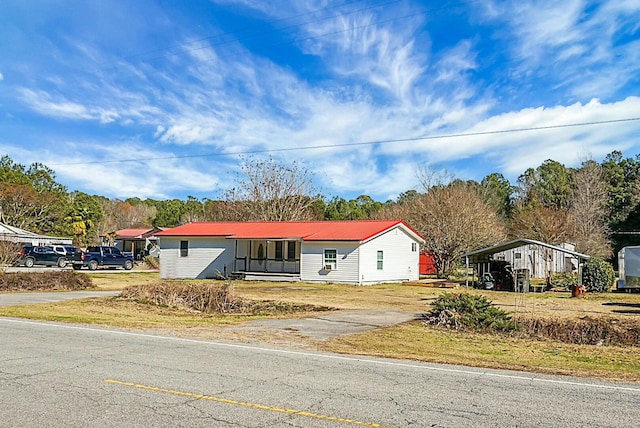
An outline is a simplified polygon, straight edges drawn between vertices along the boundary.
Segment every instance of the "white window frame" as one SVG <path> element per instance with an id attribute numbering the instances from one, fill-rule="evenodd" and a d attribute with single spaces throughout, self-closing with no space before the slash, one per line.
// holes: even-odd
<path id="1" fill-rule="evenodd" d="M 384 264 L 384 251 L 382 250 L 378 250 L 376 254 L 377 254 L 377 258 L 376 259 L 377 263 L 376 264 L 377 270 L 383 270 Z"/>
<path id="2" fill-rule="evenodd" d="M 328 270 L 337 270 L 337 264 L 338 254 L 337 249 L 331 248 L 326 248 L 328 249 L 323 249 L 323 269 Z M 335 256 L 336 257 L 330 258 L 327 257 L 327 252 L 328 252 L 330 251 L 334 252 Z M 327 269 L 328 266 L 331 269 Z"/>

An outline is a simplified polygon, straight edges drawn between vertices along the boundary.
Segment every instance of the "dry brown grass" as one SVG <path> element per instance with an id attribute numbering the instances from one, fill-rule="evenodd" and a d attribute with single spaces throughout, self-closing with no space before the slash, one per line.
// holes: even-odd
<path id="1" fill-rule="evenodd" d="M 193 310 L 204 313 L 243 313 L 245 306 L 243 300 L 236 295 L 230 283 L 190 282 L 169 282 L 165 281 L 127 287 L 122 292 L 120 298 L 155 305 L 172 307 L 185 310 Z"/>
<path id="2" fill-rule="evenodd" d="M 208 281 L 162 281 L 153 283 L 131 286 L 124 289 L 120 298 L 147 304 L 172 307 L 184 310 L 201 312 L 207 314 L 241 314 L 262 315 L 266 314 L 279 315 L 299 312 L 324 311 L 332 309 L 325 306 L 272 301 L 254 301 L 238 296 L 232 282 Z"/>
<path id="3" fill-rule="evenodd" d="M 108 271 L 87 271 L 83 270 L 82 272 L 89 276 L 93 283 L 94 287 L 101 290 L 122 290 L 129 286 L 145 284 L 159 281 L 159 272 L 138 272 L 134 270 L 126 272 L 118 270 Z"/>
<path id="4" fill-rule="evenodd" d="M 68 270 L 63 271 L 35 272 L 24 272 L 8 273 L 0 272 L 0 291 L 29 291 L 84 290 L 92 287 L 92 281 L 86 274 Z"/>
<path id="5" fill-rule="evenodd" d="M 607 379 L 640 382 L 640 347 L 601 346 L 566 344 L 558 341 L 548 340 L 539 341 L 498 335 L 451 331 L 451 330 L 425 327 L 421 322 L 412 322 L 397 326 L 371 332 L 334 338 L 317 344 L 318 349 L 326 351 L 353 354 L 362 354 L 390 358 L 398 358 L 429 362 L 455 364 L 479 367 L 504 369 L 577 376 L 606 378 Z"/>
<path id="6" fill-rule="evenodd" d="M 428 311 L 432 301 L 442 293 L 452 291 L 451 289 L 403 285 L 398 283 L 367 286 L 354 286 L 338 284 L 283 283 L 273 282 L 247 282 L 238 281 L 234 284 L 239 295 L 253 299 L 276 299 L 282 301 L 326 305 L 342 309 L 391 309 L 420 313 Z M 607 293 L 597 294 L 589 292 L 585 298 L 571 298 L 570 292 L 520 293 L 487 291 L 468 289 L 470 293 L 483 295 L 500 307 L 514 314 L 533 314 L 537 316 L 550 316 L 556 318 L 577 318 L 585 316 L 614 315 L 623 318 L 637 319 L 640 312 L 640 294 Z M 465 287 L 457 287 L 456 292 L 466 291 Z"/>
<path id="7" fill-rule="evenodd" d="M 534 317 L 529 315 L 515 318 L 519 329 L 514 333 L 517 337 L 546 340 L 547 339 L 555 340 L 565 343 L 591 345 L 623 345 L 640 346 L 640 321 L 632 319 L 622 319 L 610 316 L 601 316 L 595 317 L 591 316 L 575 319 L 557 319 L 545 317 Z"/>
<path id="8" fill-rule="evenodd" d="M 163 306 L 146 304 L 114 297 L 92 298 L 34 305 L 0 307 L 0 316 L 20 317 L 24 318 L 101 325 L 121 328 L 148 329 L 179 332 L 194 329 L 208 329 L 255 319 L 260 317 L 247 315 L 212 315 Z"/>

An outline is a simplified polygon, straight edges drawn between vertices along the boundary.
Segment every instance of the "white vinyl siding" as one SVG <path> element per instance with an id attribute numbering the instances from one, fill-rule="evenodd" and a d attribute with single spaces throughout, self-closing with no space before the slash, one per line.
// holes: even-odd
<path id="1" fill-rule="evenodd" d="M 226 268 L 228 272 L 233 269 L 235 241 L 218 238 L 188 238 L 188 256 L 181 256 L 181 241 L 187 241 L 183 238 L 163 237 L 161 241 L 160 270 L 160 275 L 162 279 L 209 278 L 215 278 L 218 272 L 223 273 Z"/>
<path id="2" fill-rule="evenodd" d="M 532 244 L 523 245 L 523 246 L 500 252 L 494 254 L 492 259 L 509 262 L 513 270 L 528 269 L 530 273 L 530 278 L 545 278 L 548 274 L 570 272 L 578 267 L 578 260 L 560 251 Z M 569 243 L 560 245 L 570 251 L 574 251 L 575 247 Z"/>
<path id="3" fill-rule="evenodd" d="M 358 242 L 302 242 L 301 247 L 301 254 L 300 273 L 302 281 L 315 282 L 329 282 L 359 284 L 358 273 L 359 255 Z M 336 250 L 336 269 L 329 271 L 325 270 L 324 261 L 324 249 L 329 249 Z"/>
<path id="4" fill-rule="evenodd" d="M 419 252 L 413 252 L 411 243 L 416 241 L 400 227 L 396 227 L 362 244 L 360 248 L 360 284 L 371 284 L 385 282 L 415 281 L 419 279 Z M 379 259 L 381 251 L 383 260 Z M 380 270 L 380 261 L 383 265 Z"/>

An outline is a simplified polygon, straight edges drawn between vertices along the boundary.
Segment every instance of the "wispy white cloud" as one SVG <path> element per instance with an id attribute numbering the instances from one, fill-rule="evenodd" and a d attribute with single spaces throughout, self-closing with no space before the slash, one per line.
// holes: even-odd
<path id="1" fill-rule="evenodd" d="M 265 50 L 252 52 L 250 43 L 233 42 L 242 48 L 242 54 L 231 52 L 230 47 L 188 32 L 177 36 L 177 42 L 200 39 L 196 49 L 177 49 L 149 60 L 129 59 L 99 48 L 96 42 L 66 38 L 75 55 L 86 60 L 71 71 L 62 57 L 52 57 L 57 66 L 13 89 L 20 103 L 57 125 L 80 120 L 89 132 L 78 137 L 62 134 L 49 137 L 66 155 L 43 149 L 38 160 L 50 164 L 69 183 L 80 183 L 98 194 L 163 198 L 178 194 L 201 193 L 215 198 L 231 182 L 225 172 L 238 169 L 237 153 L 264 155 L 265 150 L 285 160 L 298 160 L 314 171 L 325 195 L 366 193 L 382 200 L 415 187 L 415 164 L 428 164 L 464 172 L 458 162 L 485 163 L 512 177 L 550 157 L 574 166 L 580 153 L 590 152 L 598 158 L 614 149 L 633 148 L 640 125 L 631 123 L 505 134 L 421 140 L 417 137 L 503 130 L 606 120 L 631 116 L 640 110 L 640 99 L 630 96 L 613 96 L 637 75 L 640 62 L 639 40 L 613 41 L 622 34 L 634 34 L 640 24 L 624 15 L 637 16 L 637 2 L 608 2 L 590 9 L 581 1 L 511 2 L 483 3 L 486 36 L 472 34 L 432 46 L 432 41 L 442 36 L 425 23 L 425 14 L 394 20 L 422 9 L 408 2 L 393 8 L 371 8 L 348 14 L 357 7 L 345 5 L 322 10 L 328 3 L 302 2 L 216 2 L 251 11 L 252 18 L 272 20 L 296 15 L 283 37 L 291 42 L 286 48 L 294 55 L 315 57 L 313 75 L 278 56 L 270 60 Z M 506 61 L 485 69 L 494 52 L 487 52 L 485 39 L 499 36 L 497 54 Z M 389 144 L 349 145 L 355 143 L 407 139 Z M 119 159 L 139 159 L 135 162 L 110 163 Z M 285 21 L 271 21 L 276 28 Z M 30 163 L 28 153 L 20 161 Z"/>
<path id="2" fill-rule="evenodd" d="M 44 91 L 36 91 L 24 88 L 19 89 L 23 101 L 36 111 L 43 115 L 71 119 L 79 119 L 83 120 L 92 119 L 96 119 L 103 123 L 113 122 L 117 116 L 116 112 L 101 108 L 90 108 L 78 103 L 69 101 L 64 97 L 60 97 L 56 100 L 51 100 L 51 96 Z"/>
<path id="3" fill-rule="evenodd" d="M 637 37 L 632 37 L 637 31 L 640 20 L 640 3 L 636 1 L 605 1 L 594 4 L 585 0 L 546 0 L 538 1 L 484 2 L 485 18 L 491 21 L 505 22 L 509 29 L 499 36 L 511 47 L 514 62 L 505 65 L 512 68 L 522 80 L 529 80 L 533 77 L 548 79 L 552 86 L 567 88 L 569 94 L 580 99 L 595 97 L 610 97 L 627 84 L 640 72 Z M 597 85 L 592 84 L 595 78 Z"/>
<path id="4" fill-rule="evenodd" d="M 456 158 L 478 156 L 489 158 L 507 175 L 516 176 L 529 167 L 535 167 L 545 160 L 551 158 L 571 166 L 578 166 L 581 153 L 588 152 L 599 158 L 615 149 L 623 150 L 629 147 L 635 133 L 640 132 L 640 121 L 609 124 L 571 127 L 500 134 L 482 135 L 442 140 L 432 143 L 431 148 L 439 162 L 446 162 Z M 640 97 L 629 97 L 622 101 L 606 104 L 595 99 L 586 104 L 578 103 L 567 106 L 529 108 L 497 115 L 486 119 L 465 132 L 476 133 L 587 123 L 638 117 L 637 113 L 640 109 Z"/>

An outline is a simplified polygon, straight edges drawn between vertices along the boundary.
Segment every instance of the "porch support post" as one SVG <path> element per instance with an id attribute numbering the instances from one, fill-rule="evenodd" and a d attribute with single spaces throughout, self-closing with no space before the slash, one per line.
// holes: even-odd
<path id="1" fill-rule="evenodd" d="M 583 286 L 583 277 L 582 279 L 583 264 L 584 260 L 580 258 L 578 258 L 578 287 Z"/>
<path id="2" fill-rule="evenodd" d="M 233 272 L 236 272 L 237 270 L 237 259 L 238 251 L 237 253 L 238 245 L 238 241 L 236 238 L 235 242 L 234 255 Z"/>
<path id="3" fill-rule="evenodd" d="M 469 283 L 469 271 L 468 273 L 469 267 L 469 257 L 467 256 L 465 256 L 466 275 L 466 288 L 468 291 Z"/>

